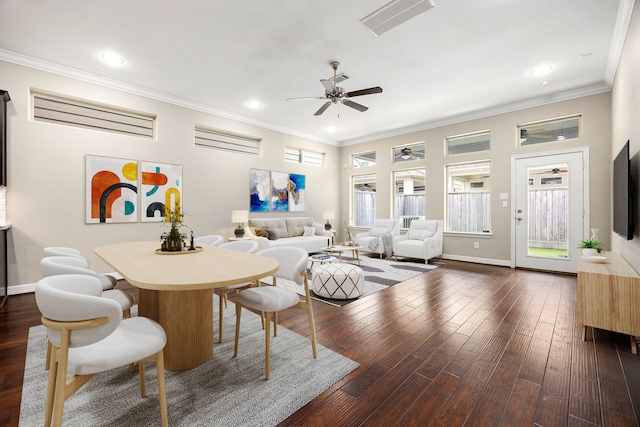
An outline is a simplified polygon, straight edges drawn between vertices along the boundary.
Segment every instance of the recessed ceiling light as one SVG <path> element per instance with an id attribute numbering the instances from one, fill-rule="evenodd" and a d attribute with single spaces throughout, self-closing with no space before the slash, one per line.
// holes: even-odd
<path id="1" fill-rule="evenodd" d="M 542 65 L 535 68 L 531 71 L 531 75 L 542 75 L 547 73 L 551 71 L 552 70 L 552 66 L 550 65 Z"/>
<path id="2" fill-rule="evenodd" d="M 120 65 L 124 63 L 123 59 L 117 55 L 113 53 L 105 53 L 100 56 L 102 60 L 110 65 Z"/>
<path id="3" fill-rule="evenodd" d="M 543 81 L 542 84 L 544 86 L 548 85 L 549 82 L 547 81 Z"/>
<path id="4" fill-rule="evenodd" d="M 262 107 L 262 105 L 259 101 L 255 100 L 254 100 L 247 102 L 247 106 L 252 109 L 258 109 Z"/>
<path id="5" fill-rule="evenodd" d="M 332 125 L 332 126 L 327 127 L 327 131 L 330 132 L 334 132 L 336 131 L 336 127 Z"/>

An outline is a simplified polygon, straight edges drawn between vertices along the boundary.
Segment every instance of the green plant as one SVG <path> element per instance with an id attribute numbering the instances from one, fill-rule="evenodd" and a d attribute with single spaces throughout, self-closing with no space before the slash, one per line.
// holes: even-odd
<path id="1" fill-rule="evenodd" d="M 578 246 L 579 249 L 595 249 L 599 252 L 601 252 L 603 248 L 601 242 L 597 240 L 593 239 L 588 239 L 586 240 L 582 240 Z"/>
<path id="2" fill-rule="evenodd" d="M 170 228 L 168 232 L 165 232 L 160 236 L 161 240 L 162 250 L 173 251 L 181 251 L 183 242 L 187 237 L 186 233 L 181 233 L 179 228 L 187 226 L 182 222 L 185 215 L 181 209 L 179 203 L 176 202 L 175 209 L 165 208 L 165 218 L 161 221 L 167 224 Z"/>

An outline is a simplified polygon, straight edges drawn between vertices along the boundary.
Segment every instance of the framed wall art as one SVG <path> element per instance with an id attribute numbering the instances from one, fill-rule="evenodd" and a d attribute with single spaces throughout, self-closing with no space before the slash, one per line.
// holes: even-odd
<path id="1" fill-rule="evenodd" d="M 176 204 L 183 206 L 182 193 L 182 165 L 168 164 L 163 163 L 141 161 L 140 165 L 141 222 L 161 222 L 165 216 L 165 206 L 174 211 Z"/>
<path id="2" fill-rule="evenodd" d="M 87 155 L 85 161 L 86 218 L 85 223 L 124 223 L 137 222 L 138 198 L 137 193 L 138 189 L 137 160 L 124 159 Z"/>

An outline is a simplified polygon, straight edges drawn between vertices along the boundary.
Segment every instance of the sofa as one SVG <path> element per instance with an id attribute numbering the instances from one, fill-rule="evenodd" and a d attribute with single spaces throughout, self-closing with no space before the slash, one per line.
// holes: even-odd
<path id="1" fill-rule="evenodd" d="M 356 234 L 354 237 L 354 242 L 362 246 L 360 251 L 377 253 L 382 259 L 384 254 L 390 256 L 392 251 L 392 244 L 393 238 L 399 235 L 400 229 L 400 219 L 375 219 L 369 231 Z"/>
<path id="2" fill-rule="evenodd" d="M 427 263 L 430 258 L 441 257 L 443 252 L 443 220 L 412 220 L 406 234 L 395 237 L 393 241 L 393 247 L 395 258 L 404 257 L 422 259 Z"/>
<path id="3" fill-rule="evenodd" d="M 245 236 L 258 242 L 260 250 L 272 247 L 289 246 L 301 248 L 309 253 L 322 252 L 324 248 L 330 245 L 333 235 L 331 231 L 325 231 L 324 225 L 315 223 L 312 217 L 291 217 L 289 218 L 270 218 L 250 219 L 248 223 L 245 227 Z"/>

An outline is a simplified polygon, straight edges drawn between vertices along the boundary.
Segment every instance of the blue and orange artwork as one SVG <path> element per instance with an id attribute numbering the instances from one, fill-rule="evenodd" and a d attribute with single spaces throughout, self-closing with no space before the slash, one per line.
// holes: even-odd
<path id="1" fill-rule="evenodd" d="M 120 223 L 137 222 L 137 161 L 133 160 L 87 155 L 86 160 L 86 198 L 87 202 L 85 223 Z"/>
<path id="2" fill-rule="evenodd" d="M 271 172 L 271 212 L 289 212 L 289 203 L 288 199 L 289 195 L 289 174 L 280 172 Z"/>
<path id="3" fill-rule="evenodd" d="M 295 174 L 289 174 L 289 194 L 288 198 L 289 202 L 289 212 L 306 212 L 306 198 L 305 179 L 305 175 Z"/>
<path id="4" fill-rule="evenodd" d="M 270 171 L 266 170 L 252 169 L 250 171 L 250 212 L 270 212 L 270 206 L 271 184 Z"/>
<path id="5" fill-rule="evenodd" d="M 141 162 L 141 182 L 140 186 L 141 192 L 141 222 L 158 222 L 165 219 L 166 211 L 165 207 L 174 210 L 177 205 L 183 206 L 182 195 L 182 166 L 178 165 L 166 164 L 154 162 Z"/>

